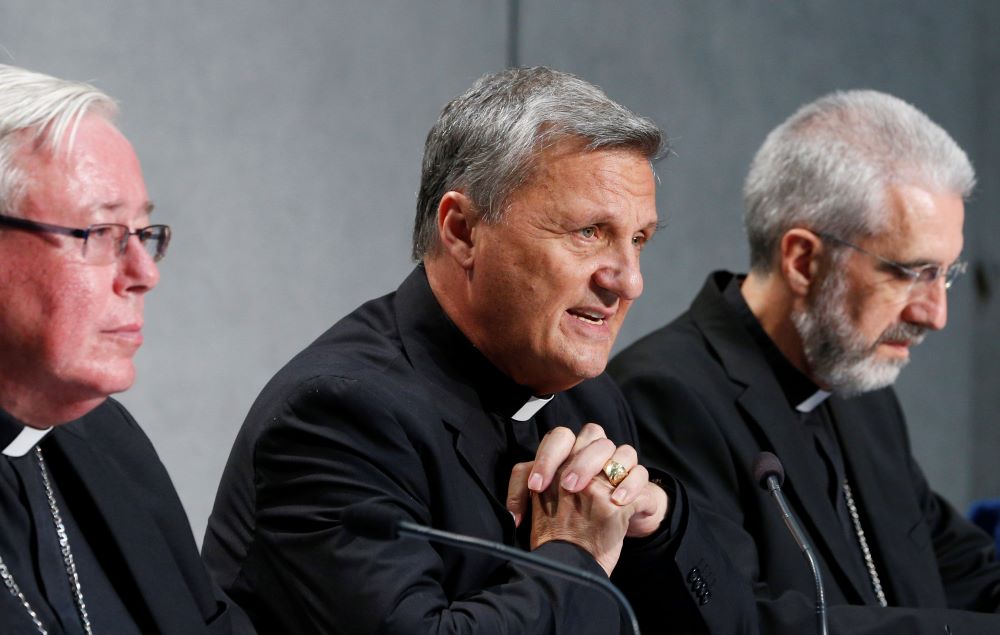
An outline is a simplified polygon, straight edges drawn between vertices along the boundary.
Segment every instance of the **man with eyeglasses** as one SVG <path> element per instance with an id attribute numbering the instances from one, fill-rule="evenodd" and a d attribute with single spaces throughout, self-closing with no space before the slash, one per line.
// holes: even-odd
<path id="1" fill-rule="evenodd" d="M 770 133 L 753 161 L 744 187 L 745 219 L 751 258 L 749 274 L 713 273 L 685 315 L 626 349 L 609 367 L 635 412 L 647 462 L 676 472 L 701 504 L 711 508 L 709 526 L 754 583 L 762 633 L 809 633 L 816 629 L 815 580 L 773 503 L 755 481 L 753 463 L 762 450 L 774 453 L 784 465 L 786 495 L 813 545 L 823 577 L 832 633 L 1000 633 L 1000 566 L 994 560 L 992 541 L 931 490 L 910 452 L 904 419 L 891 385 L 926 332 L 945 327 L 947 290 L 962 272 L 963 204 L 975 182 L 967 156 L 942 129 L 909 104 L 872 90 L 833 93 L 807 105 Z"/>
<path id="2" fill-rule="evenodd" d="M 124 408 L 108 396 L 130 388 L 135 374 L 132 358 L 142 343 L 143 297 L 160 279 L 156 263 L 166 254 L 171 228 L 149 223 L 152 210 L 137 157 L 127 139 L 114 127 L 115 102 L 93 87 L 0 64 L 0 440 L 0 629 L 4 634 L 209 633 L 251 632 L 245 617 L 215 588 L 200 560 L 185 513 L 168 476 L 146 436 Z"/>

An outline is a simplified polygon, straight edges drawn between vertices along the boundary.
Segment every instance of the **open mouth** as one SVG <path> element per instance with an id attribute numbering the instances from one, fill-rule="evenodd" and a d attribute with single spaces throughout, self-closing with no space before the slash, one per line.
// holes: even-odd
<path id="1" fill-rule="evenodd" d="M 567 311 L 577 319 L 585 323 L 595 325 L 603 325 L 606 320 L 604 316 L 598 314 L 585 311 L 571 310 Z"/>

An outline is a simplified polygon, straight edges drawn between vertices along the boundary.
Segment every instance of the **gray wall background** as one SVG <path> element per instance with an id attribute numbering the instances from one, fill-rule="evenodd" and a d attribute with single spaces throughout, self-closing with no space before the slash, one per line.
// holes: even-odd
<path id="1" fill-rule="evenodd" d="M 172 223 L 176 235 L 158 287 L 147 299 L 147 342 L 138 356 L 139 381 L 122 399 L 147 430 L 177 485 L 200 541 L 232 439 L 257 392 L 279 366 L 336 320 L 370 297 L 393 290 L 411 266 L 407 256 L 423 139 L 443 104 L 482 74 L 509 64 L 546 64 L 581 75 L 666 128 L 677 154 L 660 165 L 659 210 L 669 224 L 643 257 L 647 292 L 634 308 L 618 344 L 622 347 L 683 311 L 712 268 L 745 269 L 739 190 L 748 162 L 767 132 L 801 104 L 833 89 L 869 87 L 893 93 L 917 105 L 953 134 L 978 167 L 981 186 L 967 210 L 966 253 L 976 272 L 952 290 L 948 330 L 926 340 L 897 385 L 910 420 L 915 453 L 939 491 L 961 508 L 976 497 L 1000 495 L 1000 431 L 995 414 L 1000 403 L 1000 305 L 997 294 L 1000 183 L 999 87 L 1000 5 L 989 0 L 905 0 L 818 2 L 639 0 L 622 1 L 324 0 L 176 0 L 172 2 L 7 0 L 0 7 L 0 60 L 65 77 L 94 81 L 122 103 L 121 126 L 137 148 L 160 222 Z"/>

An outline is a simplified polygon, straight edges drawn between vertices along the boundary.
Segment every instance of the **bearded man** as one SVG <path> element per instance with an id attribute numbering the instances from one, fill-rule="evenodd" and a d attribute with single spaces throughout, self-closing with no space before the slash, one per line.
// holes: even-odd
<path id="1" fill-rule="evenodd" d="M 825 584 L 833 633 L 1000 633 L 1000 572 L 990 540 L 931 490 L 911 453 L 903 415 L 891 385 L 926 332 L 945 327 L 947 290 L 966 267 L 961 260 L 964 201 L 974 185 L 974 172 L 965 154 L 945 132 L 915 108 L 891 96 L 867 90 L 830 94 L 804 107 L 770 133 L 751 165 L 744 192 L 751 261 L 748 275 L 714 272 L 686 314 L 625 350 L 609 367 L 635 412 L 646 464 L 671 469 L 707 511 L 711 530 L 754 584 L 762 633 L 804 633 L 815 628 L 814 579 L 768 496 L 754 481 L 752 465 L 761 450 L 775 453 L 784 464 L 786 493 L 814 547 Z"/>

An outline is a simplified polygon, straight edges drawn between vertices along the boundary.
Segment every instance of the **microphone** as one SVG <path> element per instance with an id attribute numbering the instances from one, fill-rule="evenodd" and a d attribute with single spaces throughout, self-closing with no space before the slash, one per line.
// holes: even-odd
<path id="1" fill-rule="evenodd" d="M 787 503 L 781 489 L 785 477 L 782 463 L 773 453 L 764 451 L 758 454 L 753 464 L 753 478 L 763 490 L 769 491 L 779 507 L 785 523 L 788 529 L 807 561 L 814 577 L 816 593 L 816 609 L 818 632 L 822 635 L 827 635 L 828 631 L 825 594 L 821 572 L 812 547 Z"/>
<path id="2" fill-rule="evenodd" d="M 408 521 L 404 513 L 386 505 L 369 501 L 365 501 L 347 506 L 341 513 L 341 520 L 345 528 L 354 535 L 375 540 L 393 540 L 401 536 L 410 536 L 484 553 L 504 559 L 516 561 L 530 568 L 587 585 L 602 590 L 614 599 L 625 614 L 635 635 L 640 635 L 638 619 L 626 597 L 608 578 L 529 552 L 500 543 L 479 538 L 436 529 Z"/>

